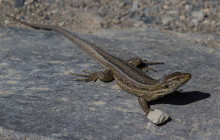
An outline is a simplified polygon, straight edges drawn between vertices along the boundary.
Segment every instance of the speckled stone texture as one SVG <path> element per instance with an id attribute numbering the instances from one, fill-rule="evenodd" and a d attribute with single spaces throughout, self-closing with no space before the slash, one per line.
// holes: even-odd
<path id="1" fill-rule="evenodd" d="M 217 48 L 211 48 L 183 40 L 174 36 L 167 35 L 152 29 L 125 31 L 104 31 L 99 34 L 100 37 L 92 35 L 81 35 L 86 39 L 94 43 L 108 52 L 124 59 L 129 58 L 129 56 L 144 58 L 153 61 L 164 61 L 164 65 L 153 66 L 158 72 L 148 72 L 149 75 L 158 79 L 167 74 L 178 71 L 192 73 L 192 79 L 180 89 L 183 89 L 181 96 L 171 95 L 151 103 L 151 108 L 157 108 L 168 114 L 173 119 L 161 126 L 156 126 L 149 121 L 139 105 L 136 97 L 120 89 L 114 82 L 104 83 L 99 81 L 95 82 L 86 83 L 78 81 L 74 81 L 75 77 L 69 74 L 69 72 L 75 72 L 79 73 L 84 69 L 92 71 L 103 69 L 99 64 L 71 42 L 55 32 L 12 28 L 0 28 L 0 109 L 0 139 L 13 139 L 13 136 L 18 139 L 39 137 L 39 139 L 60 139 L 64 140 L 75 139 L 158 139 L 166 140 L 171 139 L 206 139 L 215 140 L 220 137 L 220 60 L 220 50 Z"/>

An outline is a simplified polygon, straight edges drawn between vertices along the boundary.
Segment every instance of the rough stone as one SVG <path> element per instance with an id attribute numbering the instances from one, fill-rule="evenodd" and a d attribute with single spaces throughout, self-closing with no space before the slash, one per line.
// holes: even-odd
<path id="1" fill-rule="evenodd" d="M 26 0 L 24 4 L 27 5 L 28 5 L 34 2 L 34 0 Z"/>
<path id="2" fill-rule="evenodd" d="M 22 7 L 24 4 L 25 0 L 15 0 L 15 7 Z"/>
<path id="3" fill-rule="evenodd" d="M 138 11 L 139 7 L 139 2 L 138 1 L 134 1 L 133 0 L 132 5 L 131 11 Z"/>
<path id="4" fill-rule="evenodd" d="M 192 79 L 185 85 L 181 87 L 182 91 L 181 96 L 170 95 L 150 103 L 152 109 L 158 108 L 169 115 L 173 120 L 159 127 L 151 123 L 141 109 L 139 105 L 136 97 L 116 87 L 115 82 L 105 83 L 98 81 L 96 82 L 86 83 L 73 80 L 77 78 L 68 73 L 73 72 L 80 73 L 83 69 L 94 71 L 104 69 L 99 64 L 71 42 L 55 32 L 13 28 L 0 28 L 0 83 L 0 120 L 1 134 L 3 138 L 12 132 L 15 137 L 27 138 L 31 135 L 45 138 L 66 140 L 73 139 L 160 139 L 164 140 L 171 139 L 218 139 L 220 136 L 219 132 L 220 124 L 220 115 L 219 111 L 220 105 L 220 68 L 220 52 L 218 48 L 211 48 L 187 41 L 180 38 L 162 33 L 152 29 L 124 31 L 104 31 L 99 33 L 98 36 L 88 35 L 82 35 L 83 38 L 90 41 L 110 53 L 121 58 L 126 59 L 129 57 L 138 57 L 152 61 L 164 61 L 164 65 L 153 66 L 158 72 L 148 72 L 149 75 L 157 79 L 169 74 L 178 71 L 192 73 Z"/>
<path id="5" fill-rule="evenodd" d="M 148 119 L 155 124 L 159 125 L 165 122 L 169 119 L 169 116 L 165 113 L 160 110 L 156 109 L 154 110 L 149 112 L 149 114 L 147 116 Z"/>
<path id="6" fill-rule="evenodd" d="M 198 11 L 196 11 L 192 12 L 192 16 L 195 18 L 196 18 L 201 21 L 202 20 L 204 19 L 204 14 L 202 10 Z"/>
<path id="7" fill-rule="evenodd" d="M 167 16 L 162 18 L 162 24 L 164 25 L 166 25 L 175 19 L 169 16 Z"/>
<path id="8" fill-rule="evenodd" d="M 192 21 L 193 25 L 197 26 L 199 23 L 199 19 L 196 18 L 192 19 Z"/>

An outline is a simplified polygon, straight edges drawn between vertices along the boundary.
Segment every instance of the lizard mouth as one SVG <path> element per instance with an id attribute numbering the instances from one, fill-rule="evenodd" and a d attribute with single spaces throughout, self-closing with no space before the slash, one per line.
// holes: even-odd
<path id="1" fill-rule="evenodd" d="M 181 75 L 182 79 L 181 77 L 182 81 L 181 79 L 182 83 L 181 81 L 180 83 L 176 88 L 176 90 L 187 82 L 191 79 L 191 74 L 189 73 L 182 73 L 182 77 Z M 175 91 L 175 90 L 174 89 L 174 91 Z"/>
<path id="2" fill-rule="evenodd" d="M 184 81 L 187 82 L 191 79 L 191 74 L 189 73 L 183 73 Z"/>

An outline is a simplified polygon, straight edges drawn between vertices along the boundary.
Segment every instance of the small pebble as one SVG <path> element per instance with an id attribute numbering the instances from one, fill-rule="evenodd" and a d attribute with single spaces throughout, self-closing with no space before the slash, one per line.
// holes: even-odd
<path id="1" fill-rule="evenodd" d="M 34 0 L 26 0 L 24 4 L 24 5 L 28 5 L 34 2 Z"/>
<path id="2" fill-rule="evenodd" d="M 169 23 L 173 20 L 175 19 L 169 16 L 167 16 L 162 18 L 162 23 L 163 25 L 167 25 Z"/>
<path id="3" fill-rule="evenodd" d="M 157 125 L 161 125 L 159 124 L 166 122 L 169 118 L 169 116 L 165 113 L 164 113 L 161 111 L 157 109 L 154 110 L 149 112 L 147 116 L 148 119 L 153 123 Z"/>
<path id="4" fill-rule="evenodd" d="M 15 0 L 15 7 L 22 7 L 24 4 L 25 0 Z"/>
<path id="5" fill-rule="evenodd" d="M 204 15 L 203 11 L 194 11 L 192 14 L 193 17 L 198 19 L 199 20 L 203 20 L 204 16 Z"/>
<path id="6" fill-rule="evenodd" d="M 139 6 L 139 2 L 137 1 L 133 1 L 131 11 L 138 11 Z"/>

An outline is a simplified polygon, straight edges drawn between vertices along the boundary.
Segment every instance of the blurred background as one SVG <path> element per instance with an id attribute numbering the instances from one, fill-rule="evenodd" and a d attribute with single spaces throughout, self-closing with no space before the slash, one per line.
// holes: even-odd
<path id="1" fill-rule="evenodd" d="M 0 0 L 0 10 L 1 16 L 0 25 L 3 26 L 21 26 L 20 25 L 5 17 L 5 13 L 32 23 L 45 24 L 51 24 L 60 26 L 70 30 L 82 33 L 96 33 L 103 29 L 120 30 L 136 29 L 134 28 L 142 29 L 149 27 L 157 29 L 161 31 L 176 35 L 185 39 L 194 41 L 212 47 L 220 47 L 220 41 L 219 37 L 220 33 L 220 0 Z"/>

